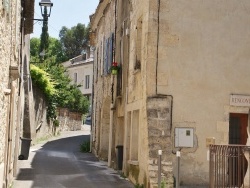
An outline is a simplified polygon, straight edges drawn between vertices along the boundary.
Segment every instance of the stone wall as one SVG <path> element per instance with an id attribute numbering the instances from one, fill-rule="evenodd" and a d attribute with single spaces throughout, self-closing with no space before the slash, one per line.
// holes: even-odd
<path id="1" fill-rule="evenodd" d="M 34 111 L 33 116 L 31 114 L 31 118 L 35 121 L 32 121 L 35 123 L 31 124 L 31 125 L 35 131 L 36 134 L 35 135 L 34 140 L 38 140 L 46 137 L 51 136 L 54 134 L 53 131 L 53 127 L 51 122 L 47 121 L 46 112 L 47 114 L 47 103 L 44 95 L 41 90 L 37 87 L 33 85 L 33 102 L 34 100 L 33 107 Z"/>
<path id="2" fill-rule="evenodd" d="M 77 113 L 71 112 L 67 109 L 65 108 L 57 108 L 57 118 L 59 122 L 59 127 L 54 126 L 52 121 L 47 121 L 46 112 L 47 107 L 47 103 L 45 97 L 42 93 L 40 89 L 34 86 L 33 85 L 33 90 L 34 96 L 33 101 L 34 99 L 34 116 L 31 117 L 36 121 L 34 121 L 35 123 L 36 124 L 32 125 L 34 130 L 36 130 L 36 135 L 33 140 L 38 140 L 41 138 L 47 137 L 48 136 L 52 136 L 57 134 L 61 131 L 74 131 L 81 130 L 82 120 L 82 115 L 81 113 Z"/>
<path id="3" fill-rule="evenodd" d="M 112 89 L 114 92 L 114 88 L 112 88 L 112 78 L 111 74 L 107 74 L 104 69 L 105 55 L 107 48 L 107 43 L 108 43 L 107 39 L 111 37 L 112 33 L 114 33 L 115 24 L 114 19 L 115 15 L 114 14 L 114 9 L 115 5 L 114 1 L 108 1 L 106 0 L 101 2 L 101 6 L 99 5 L 100 10 L 94 17 L 96 16 L 95 23 L 92 22 L 93 25 L 98 24 L 98 28 L 95 30 L 96 36 L 96 46 L 97 48 L 95 52 L 99 54 L 96 56 L 96 60 L 100 63 L 94 63 L 94 74 L 96 74 L 93 81 L 95 86 L 94 89 L 93 107 L 94 111 L 92 116 L 93 118 L 92 124 L 93 136 L 93 150 L 96 155 L 105 160 L 109 159 L 108 158 L 109 145 L 110 123 L 110 116 L 111 112 L 110 111 L 112 99 Z M 99 15 L 106 15 L 101 17 L 103 18 L 99 19 Z M 101 12 L 105 9 L 105 13 Z"/>
<path id="4" fill-rule="evenodd" d="M 21 41 L 20 35 L 21 15 L 21 1 L 17 0 L 12 2 L 9 6 L 1 1 L 0 6 L 0 74 L 0 120 L 1 124 L 0 129 L 0 187 L 7 187 L 10 185 L 14 175 L 15 175 L 17 166 L 17 161 L 19 138 L 19 133 L 21 124 L 20 119 L 21 119 L 20 112 L 20 101 L 22 97 L 19 94 L 19 86 L 20 81 L 19 79 L 20 63 Z"/>
<path id="5" fill-rule="evenodd" d="M 167 183 L 167 187 L 173 187 L 173 173 L 172 160 L 169 156 L 171 155 L 172 148 L 171 133 L 171 113 L 172 109 L 171 104 L 173 99 L 169 96 L 170 97 L 162 97 L 148 98 L 147 103 L 147 108 L 148 130 L 149 156 L 149 165 L 148 167 L 150 184 L 152 188 L 157 187 L 158 173 L 158 150 L 162 150 L 162 175 L 163 173 L 162 179 Z"/>
<path id="6" fill-rule="evenodd" d="M 81 130 L 82 120 L 82 115 L 81 113 L 71 112 L 68 109 L 64 108 L 58 108 L 57 111 L 59 123 L 60 129 L 62 131 L 74 131 Z"/>

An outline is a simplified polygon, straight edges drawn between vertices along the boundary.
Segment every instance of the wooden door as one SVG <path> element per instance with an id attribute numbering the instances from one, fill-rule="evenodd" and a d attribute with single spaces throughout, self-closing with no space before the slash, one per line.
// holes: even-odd
<path id="1" fill-rule="evenodd" d="M 239 151 L 236 147 L 235 150 L 231 150 L 229 156 L 232 156 L 229 158 L 228 165 L 228 171 L 229 179 L 228 186 L 239 187 L 241 187 L 244 181 L 244 178 L 247 170 L 248 164 L 248 163 L 243 152 L 244 151 Z M 247 140 L 248 136 L 247 132 L 248 120 L 248 114 L 242 114 L 232 113 L 231 115 L 230 113 L 229 132 L 229 144 L 236 145 L 246 145 Z"/>

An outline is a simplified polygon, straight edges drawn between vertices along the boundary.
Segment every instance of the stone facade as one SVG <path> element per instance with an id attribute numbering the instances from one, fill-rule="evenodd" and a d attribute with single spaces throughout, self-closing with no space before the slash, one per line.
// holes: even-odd
<path id="1" fill-rule="evenodd" d="M 7 6 L 8 1 L 1 1 L 0 6 L 0 72 L 0 91 L 1 95 L 0 106 L 0 119 L 1 123 L 0 134 L 0 186 L 7 186 L 12 180 L 16 166 L 17 158 L 16 158 L 18 150 L 16 150 L 18 141 L 18 127 L 20 124 L 20 119 L 17 118 L 18 104 L 19 99 L 18 95 L 19 89 L 19 71 L 18 73 L 19 65 L 19 57 L 20 49 L 18 44 L 20 44 L 20 34 L 19 32 L 20 28 L 21 10 L 20 1 L 12 2 L 11 6 Z"/>
<path id="2" fill-rule="evenodd" d="M 20 0 L 1 0 L 0 5 L 0 79 L 0 91 L 1 95 L 0 106 L 0 118 L 1 122 L 0 133 L 0 187 L 8 187 L 11 185 L 13 177 L 16 175 L 18 166 L 18 158 L 20 147 L 20 138 L 23 134 L 24 104 L 25 99 L 24 80 L 29 75 L 24 73 L 24 63 L 29 61 L 29 34 L 33 29 L 33 20 L 28 18 L 33 18 L 34 2 L 35 1 L 29 0 L 23 5 Z M 21 25 L 22 14 L 28 21 Z M 27 29 L 23 28 L 24 24 Z"/>
<path id="3" fill-rule="evenodd" d="M 89 48 L 87 48 L 86 52 L 63 63 L 61 64 L 66 68 L 67 72 L 67 73 L 71 80 L 71 84 L 76 84 L 81 86 L 79 88 L 83 95 L 85 95 L 91 102 L 92 98 L 92 89 L 93 81 L 92 83 L 93 75 L 93 50 Z"/>
<path id="4" fill-rule="evenodd" d="M 181 171 L 180 181 L 182 185 L 193 186 L 209 185 L 209 164 L 207 160 L 207 153 L 206 138 L 215 137 L 215 144 L 228 144 L 233 142 L 235 138 L 232 133 L 234 115 L 249 114 L 250 106 L 246 104 L 237 106 L 230 103 L 230 97 L 233 93 L 250 97 L 249 53 L 247 52 L 250 43 L 249 38 L 250 32 L 249 25 L 250 17 L 247 11 L 250 6 L 250 1 L 218 0 L 203 1 L 195 0 L 190 1 L 176 0 L 163 1 L 159 0 L 132 0 L 128 1 L 102 0 L 99 4 L 94 15 L 91 15 L 92 43 L 95 47 L 94 79 L 93 118 L 93 150 L 100 158 L 108 160 L 110 166 L 117 167 L 116 145 L 123 145 L 123 171 L 134 183 L 143 184 L 148 188 L 156 187 L 157 179 L 157 150 L 163 150 L 163 167 L 162 174 L 167 182 L 167 187 L 173 187 L 173 178 L 177 175 L 176 157 L 175 153 L 179 150 L 181 151 Z M 191 147 L 185 143 L 185 139 L 190 139 L 188 130 L 185 135 L 177 138 L 177 132 L 180 128 L 191 130 L 193 134 Z M 118 75 L 112 75 L 109 71 L 113 61 L 121 67 Z M 246 122 L 243 132 L 249 127 Z M 182 145 L 176 145 L 180 138 Z"/>

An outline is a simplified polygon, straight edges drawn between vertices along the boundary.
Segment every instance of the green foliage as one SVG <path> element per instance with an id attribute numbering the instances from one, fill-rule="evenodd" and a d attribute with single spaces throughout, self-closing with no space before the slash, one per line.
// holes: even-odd
<path id="1" fill-rule="evenodd" d="M 81 92 L 78 87 L 79 86 L 73 85 L 72 84 L 69 88 L 69 92 L 71 92 L 66 94 L 69 94 L 65 97 L 69 100 L 65 101 L 68 102 L 64 105 L 68 108 L 72 110 L 71 111 L 75 112 L 79 112 L 84 113 L 88 112 L 89 104 L 89 102 L 86 97 L 83 97 Z"/>
<path id="2" fill-rule="evenodd" d="M 52 98 L 56 95 L 55 82 L 52 81 L 50 74 L 49 74 L 43 70 L 36 66 L 31 64 L 30 67 L 30 71 L 33 83 L 37 85 L 43 92 L 47 98 L 48 99 Z"/>
<path id="3" fill-rule="evenodd" d="M 162 181 L 161 182 L 161 188 L 166 188 L 166 181 L 164 180 Z"/>
<path id="4" fill-rule="evenodd" d="M 62 47 L 62 45 L 58 39 L 49 37 L 49 46 L 45 53 L 46 53 L 46 57 L 49 59 L 50 63 L 51 61 L 59 63 L 63 62 L 67 60 L 67 58 L 63 52 Z M 44 63 L 43 64 L 46 62 L 46 58 L 42 61 L 40 56 L 38 55 L 41 53 L 40 48 L 40 39 L 38 38 L 32 38 L 30 41 L 30 47 L 31 63 L 35 64 L 39 64 Z M 39 66 L 41 65 L 37 65 Z"/>
<path id="5" fill-rule="evenodd" d="M 80 151 L 85 153 L 90 151 L 90 141 L 85 141 L 81 144 L 80 145 Z"/>
<path id="6" fill-rule="evenodd" d="M 77 26 L 71 27 L 70 29 L 64 26 L 60 31 L 59 35 L 60 41 L 63 47 L 63 51 L 69 60 L 70 59 L 79 55 L 80 55 L 82 50 L 89 45 L 89 32 L 90 28 L 88 25 L 87 27 L 83 24 L 78 23 Z"/>
<path id="7" fill-rule="evenodd" d="M 133 187 L 138 188 L 144 188 L 144 185 L 143 184 L 139 185 L 141 184 L 137 184 Z"/>
<path id="8" fill-rule="evenodd" d="M 56 106 L 53 99 L 55 99 L 57 95 L 57 91 L 55 88 L 55 82 L 52 81 L 51 75 L 46 72 L 38 67 L 32 64 L 30 66 L 30 72 L 33 83 L 34 84 L 41 89 L 45 96 L 48 104 L 47 113 L 47 117 L 48 119 L 57 117 L 56 116 Z"/>
<path id="9" fill-rule="evenodd" d="M 59 127 L 59 120 L 55 119 L 53 122 L 53 124 L 55 127 Z"/>
<path id="10" fill-rule="evenodd" d="M 69 55 L 67 51 L 71 48 L 71 43 L 74 48 L 72 55 L 79 55 L 81 51 L 82 47 L 86 46 L 88 43 L 89 27 L 85 27 L 85 25 L 80 24 L 70 29 L 63 27 L 60 33 L 60 41 L 54 38 L 50 38 L 46 33 L 47 33 L 46 27 L 49 27 L 44 22 L 41 40 L 37 38 L 32 38 L 30 42 L 31 66 L 31 74 L 33 83 L 43 91 L 46 97 L 48 105 L 47 114 L 47 118 L 54 121 L 56 117 L 56 107 L 62 107 L 69 108 L 70 112 L 71 111 L 83 113 L 88 113 L 89 102 L 85 96 L 83 96 L 78 87 L 78 86 L 70 84 L 70 78 L 65 74 L 66 70 L 60 63 L 69 59 L 68 56 Z M 43 49 L 45 49 L 46 57 L 43 61 L 39 56 L 39 55 Z"/>

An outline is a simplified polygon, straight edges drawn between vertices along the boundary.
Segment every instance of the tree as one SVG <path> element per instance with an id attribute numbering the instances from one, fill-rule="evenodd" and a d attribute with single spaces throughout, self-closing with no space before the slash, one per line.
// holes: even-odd
<path id="1" fill-rule="evenodd" d="M 45 53 L 49 47 L 49 41 L 48 26 L 48 21 L 46 18 L 43 22 L 43 24 L 41 36 L 40 39 L 41 37 L 40 48 L 40 53 L 43 52 Z M 44 14 L 47 15 L 47 7 L 45 7 L 44 10 Z"/>
<path id="2" fill-rule="evenodd" d="M 59 34 L 60 41 L 62 45 L 64 54 L 66 55 L 68 59 L 70 59 L 77 56 L 81 54 L 82 50 L 84 50 L 89 44 L 89 31 L 90 27 L 88 25 L 87 27 L 83 24 L 78 23 L 77 26 L 71 27 L 71 29 L 66 28 L 68 27 L 63 26 Z"/>
<path id="3" fill-rule="evenodd" d="M 39 48 L 40 50 L 40 39 L 38 38 L 32 38 L 30 41 L 30 62 L 34 64 L 37 63 L 41 62 L 40 61 L 39 52 L 40 54 L 39 50 L 40 52 Z"/>
<path id="4" fill-rule="evenodd" d="M 49 56 L 50 62 L 52 58 L 56 59 L 50 63 L 54 62 L 59 63 L 64 62 L 67 60 L 68 60 L 64 53 L 63 54 L 62 46 L 59 40 L 58 39 L 49 37 L 49 45 L 47 51 L 46 49 L 46 54 L 48 58 Z M 30 43 L 30 47 L 31 63 L 39 63 L 40 61 L 40 39 L 38 38 L 31 38 Z"/>
<path id="5" fill-rule="evenodd" d="M 47 91 L 42 84 L 44 79 L 42 79 L 48 75 L 53 83 L 53 87 L 55 90 L 56 95 L 54 95 L 47 97 L 48 101 L 48 118 L 54 118 L 55 111 L 56 107 L 64 107 L 69 108 L 70 111 L 85 113 L 88 113 L 89 102 L 85 96 L 84 97 L 76 85 L 70 85 L 70 78 L 65 74 L 66 70 L 61 64 L 62 61 L 65 61 L 65 57 L 62 50 L 62 46 L 59 40 L 54 38 L 49 38 L 49 47 L 47 51 L 46 50 L 47 58 L 40 64 L 39 57 L 39 50 L 40 40 L 36 38 L 32 38 L 30 42 L 31 52 L 31 63 L 34 64 L 45 72 L 43 72 L 38 69 L 33 69 L 32 74 L 32 79 L 36 85 L 43 91 Z M 37 74 L 35 70 L 38 70 L 46 75 L 42 76 L 41 74 Z"/>

